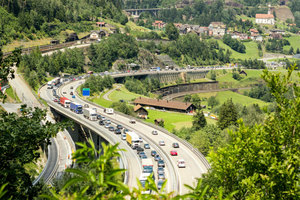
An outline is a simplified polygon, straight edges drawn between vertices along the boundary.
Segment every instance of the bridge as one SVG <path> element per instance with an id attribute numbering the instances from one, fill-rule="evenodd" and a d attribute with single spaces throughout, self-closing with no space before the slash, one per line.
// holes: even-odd
<path id="1" fill-rule="evenodd" d="M 203 173 L 206 173 L 210 166 L 202 154 L 198 150 L 193 148 L 190 144 L 185 141 L 178 138 L 164 129 L 160 127 L 137 120 L 137 123 L 133 125 L 129 123 L 130 116 L 125 115 L 121 113 L 116 113 L 112 116 L 105 114 L 103 108 L 97 105 L 79 98 L 77 94 L 76 98 L 76 102 L 83 104 L 87 104 L 91 107 L 97 108 L 98 113 L 109 119 L 116 124 L 120 124 L 125 127 L 138 133 L 143 138 L 144 142 L 150 144 L 151 148 L 157 151 L 165 161 L 166 165 L 166 178 L 168 179 L 167 192 L 174 191 L 178 194 L 183 194 L 187 192 L 187 190 L 184 186 L 185 183 L 191 185 L 196 183 L 196 178 L 201 177 Z M 127 149 L 121 157 L 123 167 L 128 170 L 126 183 L 131 187 L 136 186 L 136 178 L 138 178 L 141 173 L 141 163 L 137 155 L 125 142 L 121 140 L 119 136 L 114 134 L 98 124 L 97 122 L 93 122 L 86 119 L 81 115 L 78 115 L 52 101 L 52 91 L 45 87 L 41 89 L 41 97 L 47 101 L 52 110 L 75 121 L 78 127 L 82 127 L 86 130 L 87 134 L 96 141 L 103 140 L 113 144 L 120 142 L 120 148 Z M 83 79 L 78 81 L 74 81 L 64 85 L 58 91 L 61 96 L 65 96 L 70 99 L 72 99 L 70 95 L 70 88 L 73 87 L 75 92 L 78 86 L 83 83 Z M 170 151 L 173 150 L 172 145 L 173 141 L 179 143 L 180 147 L 177 152 L 178 152 L 178 158 L 170 156 Z M 187 163 L 187 168 L 177 168 L 177 159 L 182 157 Z M 161 140 L 165 141 L 166 145 L 162 147 L 157 144 Z M 151 133 L 154 129 L 158 131 L 158 135 L 153 137 Z"/>
<path id="2" fill-rule="evenodd" d="M 145 12 L 149 12 L 156 16 L 158 16 L 158 13 L 161 9 L 162 10 L 167 8 L 148 8 L 144 9 L 125 9 L 124 11 L 131 14 L 131 15 L 136 16 L 140 16 L 141 13 Z"/>

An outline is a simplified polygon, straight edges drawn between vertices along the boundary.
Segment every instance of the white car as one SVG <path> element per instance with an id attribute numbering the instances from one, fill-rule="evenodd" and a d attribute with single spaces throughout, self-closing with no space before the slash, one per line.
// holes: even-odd
<path id="1" fill-rule="evenodd" d="M 179 159 L 177 162 L 178 169 L 179 168 L 185 168 L 186 167 L 184 159 Z"/>
<path id="2" fill-rule="evenodd" d="M 154 135 L 158 135 L 158 132 L 155 130 L 153 130 L 152 133 Z"/>
<path id="3" fill-rule="evenodd" d="M 163 141 L 159 141 L 159 146 L 165 146 L 165 142 Z"/>

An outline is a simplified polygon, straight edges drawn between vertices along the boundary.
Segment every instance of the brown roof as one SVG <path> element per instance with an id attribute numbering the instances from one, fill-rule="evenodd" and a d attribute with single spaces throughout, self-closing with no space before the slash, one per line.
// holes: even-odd
<path id="1" fill-rule="evenodd" d="M 251 29 L 248 31 L 258 33 L 258 30 L 254 29 Z"/>
<path id="2" fill-rule="evenodd" d="M 159 100 L 155 99 L 145 98 L 139 97 L 141 98 L 136 98 L 134 102 L 136 104 L 148 105 L 150 106 L 161 107 L 173 109 L 182 110 L 186 110 L 192 105 L 194 104 L 190 103 L 185 103 L 177 101 Z"/>
<path id="3" fill-rule="evenodd" d="M 96 22 L 96 24 L 101 25 L 105 24 L 105 22 Z"/>
<path id="4" fill-rule="evenodd" d="M 274 15 L 272 14 L 256 14 L 256 18 L 261 19 L 267 19 L 274 18 Z"/>
<path id="5" fill-rule="evenodd" d="M 138 111 L 141 107 L 142 108 L 143 107 L 139 104 L 134 107 L 134 112 Z"/>

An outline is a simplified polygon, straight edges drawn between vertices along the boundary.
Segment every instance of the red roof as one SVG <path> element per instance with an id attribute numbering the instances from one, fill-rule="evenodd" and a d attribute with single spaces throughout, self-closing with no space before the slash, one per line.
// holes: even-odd
<path id="1" fill-rule="evenodd" d="M 249 31 L 251 32 L 258 33 L 258 30 L 254 29 L 250 29 Z"/>
<path id="2" fill-rule="evenodd" d="M 158 24 L 160 23 L 161 25 L 163 22 L 164 21 L 159 21 L 157 20 L 153 23 Z"/>
<path id="3" fill-rule="evenodd" d="M 104 25 L 106 23 L 104 22 L 96 22 L 97 25 Z"/>
<path id="4" fill-rule="evenodd" d="M 185 103 L 177 101 L 160 100 L 156 99 L 145 98 L 139 97 L 140 98 L 136 98 L 134 102 L 136 104 L 147 105 L 149 106 L 160 107 L 172 109 L 182 110 L 186 110 L 192 105 L 194 104 L 190 103 Z"/>
<path id="5" fill-rule="evenodd" d="M 274 15 L 272 14 L 256 14 L 256 18 L 259 19 L 270 19 L 274 18 Z"/>

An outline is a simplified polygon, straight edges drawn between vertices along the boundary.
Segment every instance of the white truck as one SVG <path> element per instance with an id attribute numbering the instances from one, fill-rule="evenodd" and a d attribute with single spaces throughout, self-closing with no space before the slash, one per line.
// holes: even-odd
<path id="1" fill-rule="evenodd" d="M 151 158 L 146 158 L 148 159 L 142 159 L 143 174 L 144 173 L 152 173 L 153 171 L 153 163 Z"/>
<path id="2" fill-rule="evenodd" d="M 134 149 L 140 146 L 140 138 L 135 132 L 131 131 L 130 131 L 126 133 L 126 140 L 129 146 L 130 145 L 132 148 L 133 149 Z"/>
<path id="3" fill-rule="evenodd" d="M 96 121 L 97 119 L 97 115 L 96 110 L 95 110 L 91 108 L 85 108 L 84 107 L 83 112 L 84 117 L 92 121 Z"/>
<path id="4" fill-rule="evenodd" d="M 114 113 L 114 109 L 112 108 L 105 108 L 105 113 L 109 114 L 113 114 Z"/>

